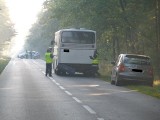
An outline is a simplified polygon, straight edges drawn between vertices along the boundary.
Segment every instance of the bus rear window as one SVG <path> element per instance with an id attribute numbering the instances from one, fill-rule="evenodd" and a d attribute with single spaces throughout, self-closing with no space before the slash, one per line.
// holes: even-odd
<path id="1" fill-rule="evenodd" d="M 62 34 L 62 42 L 65 43 L 70 43 L 85 44 L 94 44 L 95 42 L 95 33 L 93 32 L 86 32 L 82 31 L 84 32 L 80 31 L 63 31 Z"/>

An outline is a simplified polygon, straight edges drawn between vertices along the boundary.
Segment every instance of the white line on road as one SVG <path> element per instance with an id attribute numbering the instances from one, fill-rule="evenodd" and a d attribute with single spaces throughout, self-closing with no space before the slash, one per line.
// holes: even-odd
<path id="1" fill-rule="evenodd" d="M 60 84 L 56 82 L 55 84 L 59 86 L 60 86 Z"/>
<path id="2" fill-rule="evenodd" d="M 96 114 L 96 112 L 88 106 L 87 105 L 83 105 L 84 108 L 92 114 Z"/>
<path id="3" fill-rule="evenodd" d="M 59 85 L 60 89 L 64 90 L 65 88 L 62 86 L 60 86 Z"/>
<path id="4" fill-rule="evenodd" d="M 57 82 L 53 79 L 52 80 L 53 82 Z"/>
<path id="5" fill-rule="evenodd" d="M 72 97 L 76 102 L 81 103 L 82 103 L 78 98 L 74 97 Z"/>
<path id="6" fill-rule="evenodd" d="M 96 113 L 93 109 L 86 105 L 81 105 L 91 114 L 96 114 Z M 57 80 L 55 80 L 51 77 L 47 77 L 54 82 L 54 83 L 60 87 L 60 89 L 64 90 L 65 88 L 58 83 L 55 81 Z M 82 101 L 75 97 L 72 97 L 76 102 L 81 103 L 82 103 Z M 70 91 L 65 91 L 65 93 L 71 96 L 72 96 L 72 93 L 68 92 Z M 104 120 L 104 118 L 97 118 L 97 120 Z M 46 73 L 40 69 L 40 71 L 44 74 Z M 123 92 L 124 92 L 124 91 L 123 90 Z"/>
<path id="7" fill-rule="evenodd" d="M 56 85 L 56 81 L 54 80 L 51 81 L 54 82 Z"/>
<path id="8" fill-rule="evenodd" d="M 51 78 L 50 76 L 49 79 L 53 80 L 52 76 Z"/>
<path id="9" fill-rule="evenodd" d="M 104 118 L 97 118 L 97 120 L 104 120 Z"/>
<path id="10" fill-rule="evenodd" d="M 65 91 L 68 95 L 72 96 L 72 95 L 69 91 Z"/>

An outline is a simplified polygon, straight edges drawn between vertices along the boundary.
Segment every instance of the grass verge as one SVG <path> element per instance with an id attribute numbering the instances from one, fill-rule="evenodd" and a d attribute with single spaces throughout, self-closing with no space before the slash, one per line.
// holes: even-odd
<path id="1" fill-rule="evenodd" d="M 9 59 L 11 58 L 7 57 L 2 56 L 1 58 L 0 56 L 0 75 L 1 73 L 9 62 L 11 60 Z"/>
<path id="2" fill-rule="evenodd" d="M 149 95 L 153 97 L 159 98 L 160 100 L 160 85 L 155 85 L 155 83 L 153 87 L 139 85 L 135 86 L 133 85 L 129 85 L 126 87 L 133 90 L 137 90 L 137 91 L 147 95 Z"/>
<path id="3" fill-rule="evenodd" d="M 139 92 L 150 96 L 155 97 L 159 99 L 160 99 L 160 80 L 155 80 L 154 83 L 153 87 L 146 86 L 142 85 L 131 85 L 123 86 L 128 88 L 134 90 L 135 90 Z M 110 82 L 110 76 L 101 76 L 101 79 L 105 81 Z"/>

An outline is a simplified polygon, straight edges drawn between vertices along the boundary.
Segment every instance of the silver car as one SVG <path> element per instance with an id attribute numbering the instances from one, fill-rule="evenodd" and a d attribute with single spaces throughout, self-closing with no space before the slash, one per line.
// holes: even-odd
<path id="1" fill-rule="evenodd" d="M 153 75 L 153 71 L 152 66 L 150 61 L 150 57 L 144 55 L 130 54 L 120 54 L 116 62 L 112 62 L 112 64 L 115 66 L 112 68 L 111 79 L 111 84 L 115 84 L 117 86 L 123 85 L 123 83 L 127 81 L 131 81 L 136 82 L 136 81 L 145 83 L 146 84 L 150 86 L 153 86 L 153 79 L 154 79 Z"/>

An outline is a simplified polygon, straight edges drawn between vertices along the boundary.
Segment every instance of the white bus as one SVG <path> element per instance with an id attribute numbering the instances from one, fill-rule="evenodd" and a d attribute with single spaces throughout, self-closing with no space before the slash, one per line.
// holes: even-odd
<path id="1" fill-rule="evenodd" d="M 96 51 L 96 32 L 92 30 L 80 29 L 63 29 L 56 32 L 55 31 L 55 36 L 53 49 L 54 61 L 54 71 L 57 75 L 70 74 L 75 74 L 76 72 L 81 73 L 83 73 L 87 75 L 94 75 L 98 70 L 98 65 L 92 65 L 92 61 L 91 56 L 93 56 L 95 51 Z"/>

